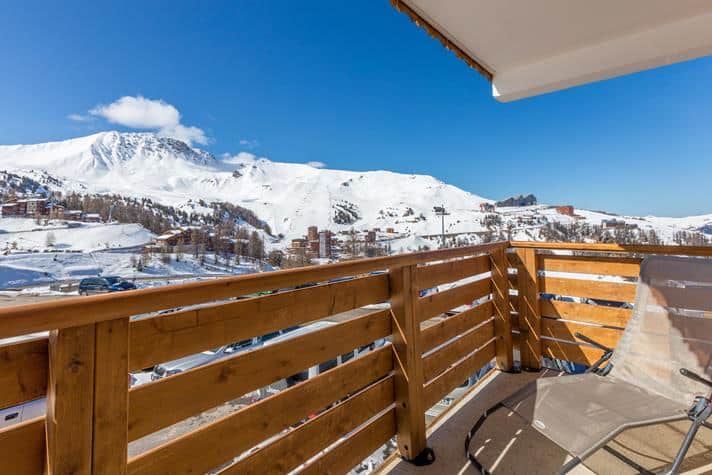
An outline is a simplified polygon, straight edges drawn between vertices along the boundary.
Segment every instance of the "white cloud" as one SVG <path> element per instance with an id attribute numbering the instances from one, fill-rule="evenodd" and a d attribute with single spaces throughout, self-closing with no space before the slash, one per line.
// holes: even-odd
<path id="1" fill-rule="evenodd" d="M 93 116 L 102 117 L 109 122 L 131 128 L 140 129 L 155 130 L 159 135 L 179 139 L 191 145 L 195 143 L 204 145 L 210 141 L 203 130 L 194 126 L 188 126 L 181 124 L 181 115 L 177 108 L 161 99 L 156 100 L 146 98 L 142 96 L 124 96 L 110 104 L 97 106 L 88 112 Z"/>
<path id="2" fill-rule="evenodd" d="M 204 145 L 208 144 L 209 140 L 202 129 L 194 126 L 186 126 L 179 124 L 175 125 L 175 126 L 159 130 L 158 134 L 162 136 L 174 138 L 185 142 L 191 145 L 194 143 Z"/>
<path id="3" fill-rule="evenodd" d="M 240 145 L 247 147 L 249 149 L 254 149 L 260 146 L 260 145 L 259 141 L 253 139 L 253 140 L 246 139 L 242 139 L 239 141 Z"/>
<path id="4" fill-rule="evenodd" d="M 93 115 L 102 117 L 113 123 L 133 128 L 146 129 L 160 129 L 174 126 L 180 123 L 180 113 L 175 107 L 162 100 L 153 100 L 145 98 L 141 96 L 134 97 L 130 96 L 125 96 L 108 105 L 99 105 L 88 112 Z"/>
<path id="5" fill-rule="evenodd" d="M 323 162 L 319 161 L 310 161 L 306 163 L 306 165 L 315 168 L 325 168 L 326 166 L 327 165 Z"/>
<path id="6" fill-rule="evenodd" d="M 68 115 L 67 116 L 68 119 L 77 122 L 89 122 L 93 120 L 93 117 L 85 115 L 77 114 L 73 113 Z"/>

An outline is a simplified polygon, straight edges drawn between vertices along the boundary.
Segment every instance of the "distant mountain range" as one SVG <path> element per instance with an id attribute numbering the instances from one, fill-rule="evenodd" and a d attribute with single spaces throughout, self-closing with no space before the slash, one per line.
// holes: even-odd
<path id="1" fill-rule="evenodd" d="M 103 132 L 85 137 L 43 144 L 0 146 L 0 169 L 36 180 L 48 189 L 84 193 L 114 193 L 128 196 L 149 198 L 159 203 L 194 213 L 211 213 L 212 209 L 200 203 L 225 201 L 250 209 L 269 225 L 275 235 L 283 234 L 287 239 L 304 235 L 308 226 L 315 225 L 335 231 L 391 227 L 403 234 L 423 236 L 439 234 L 441 223 L 432 208 L 444 205 L 449 214 L 446 219 L 446 232 L 460 236 L 468 242 L 478 242 L 484 234 L 507 229 L 514 239 L 541 239 L 540 228 L 548 223 L 600 225 L 602 220 L 611 218 L 611 214 L 575 209 L 576 216 L 566 216 L 545 205 L 497 208 L 496 216 L 481 210 L 481 203 L 494 204 L 494 201 L 468 192 L 430 176 L 400 174 L 387 171 L 352 172 L 317 168 L 308 165 L 276 162 L 246 154 L 218 159 L 207 152 L 189 146 L 183 142 L 146 133 Z M 653 229 L 665 241 L 671 241 L 676 231 L 711 232 L 712 215 L 687 218 L 618 217 L 642 229 Z"/>

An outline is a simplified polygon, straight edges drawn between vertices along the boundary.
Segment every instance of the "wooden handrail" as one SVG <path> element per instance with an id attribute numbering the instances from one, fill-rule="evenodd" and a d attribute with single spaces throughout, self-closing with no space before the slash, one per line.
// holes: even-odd
<path id="1" fill-rule="evenodd" d="M 127 292 L 75 298 L 4 308 L 0 309 L 0 338 L 4 338 L 38 332 L 77 326 L 162 310 L 193 305 L 265 291 L 322 281 L 344 276 L 355 275 L 409 265 L 416 265 L 435 260 L 448 259 L 482 253 L 507 246 L 507 241 L 481 245 L 379 257 L 279 271 L 222 278 L 209 281 L 189 283 Z"/>
<path id="2" fill-rule="evenodd" d="M 510 241 L 509 245 L 513 248 L 531 249 L 554 250 L 592 251 L 601 252 L 619 252 L 649 254 L 667 254 L 697 256 L 712 256 L 712 246 L 691 246 L 657 245 L 619 244 L 611 243 L 571 243 L 547 242 L 525 241 Z"/>

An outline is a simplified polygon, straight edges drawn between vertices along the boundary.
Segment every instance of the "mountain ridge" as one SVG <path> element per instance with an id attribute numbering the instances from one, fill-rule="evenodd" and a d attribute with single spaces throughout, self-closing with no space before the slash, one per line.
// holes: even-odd
<path id="1" fill-rule="evenodd" d="M 236 204 L 251 210 L 269 225 L 275 235 L 281 234 L 288 238 L 301 237 L 311 225 L 338 231 L 392 227 L 403 235 L 433 236 L 441 233 L 441 221 L 433 212 L 433 207 L 444 205 L 449 213 L 446 224 L 446 233 L 457 235 L 471 234 L 466 242 L 476 242 L 487 232 L 502 233 L 505 227 L 514 238 L 539 239 L 542 233 L 536 230 L 547 223 L 600 225 L 610 214 L 576 209 L 577 216 L 565 216 L 544 205 L 497 209 L 495 216 L 480 208 L 483 203 L 494 204 L 493 200 L 468 192 L 428 175 L 402 174 L 384 170 L 359 172 L 316 168 L 306 164 L 276 162 L 247 153 L 218 159 L 209 153 L 176 140 L 149 133 L 126 133 L 110 131 L 77 138 L 40 144 L 0 146 L 0 168 L 37 180 L 51 190 L 67 192 L 115 194 L 145 198 L 192 213 L 211 213 L 214 209 L 204 204 L 218 201 Z M 676 230 L 712 228 L 712 215 L 691 218 L 621 217 L 632 225 L 654 229 L 671 241 Z"/>

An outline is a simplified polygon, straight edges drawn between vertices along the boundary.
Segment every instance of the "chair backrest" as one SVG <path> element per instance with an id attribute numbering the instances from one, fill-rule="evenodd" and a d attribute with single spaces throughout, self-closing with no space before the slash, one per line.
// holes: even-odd
<path id="1" fill-rule="evenodd" d="M 687 257 L 651 256 L 642 261 L 635 306 L 631 320 L 628 324 L 611 360 L 613 368 L 609 375 L 682 403 L 691 402 L 695 395 L 709 395 L 709 388 L 681 375 L 678 369 L 686 368 L 712 380 L 712 259 Z"/>

